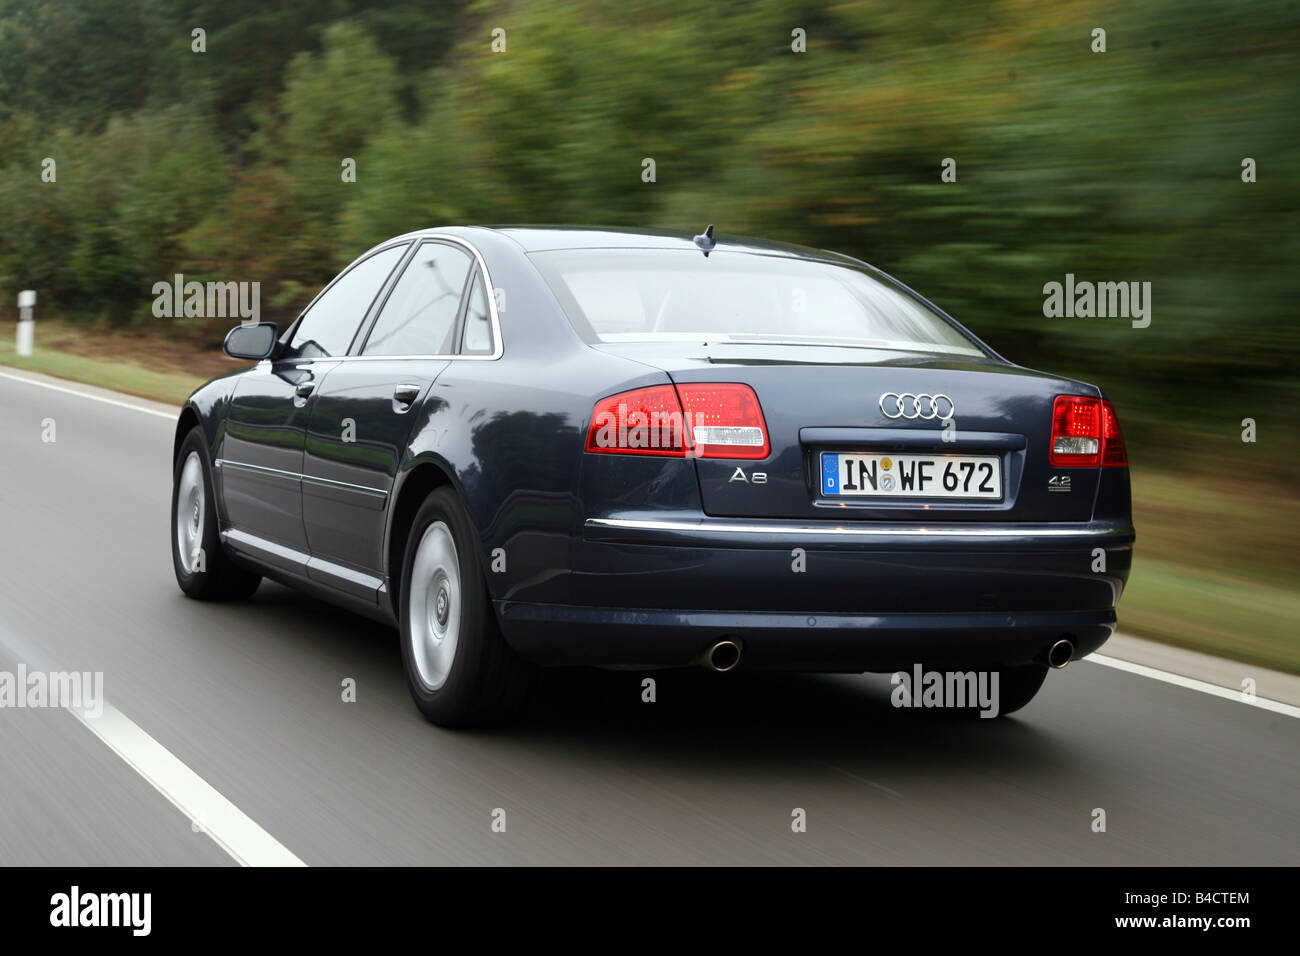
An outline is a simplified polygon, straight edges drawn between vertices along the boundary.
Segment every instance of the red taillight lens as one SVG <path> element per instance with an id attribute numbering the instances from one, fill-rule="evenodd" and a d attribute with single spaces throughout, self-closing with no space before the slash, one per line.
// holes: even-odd
<path id="1" fill-rule="evenodd" d="M 1056 467 L 1095 467 L 1101 465 L 1127 466 L 1127 458 L 1117 416 L 1111 403 L 1100 399 L 1080 396 L 1057 396 L 1054 402 L 1049 462 Z"/>
<path id="2" fill-rule="evenodd" d="M 691 384 L 677 386 L 663 385 L 629 391 L 605 398 L 595 405 L 588 433 L 586 451 L 600 453 L 682 456 L 692 453 L 704 458 L 763 459 L 770 451 L 764 418 L 756 396 L 749 386 L 737 383 Z"/>
<path id="3" fill-rule="evenodd" d="M 1101 403 L 1099 399 L 1076 396 L 1058 396 L 1054 401 L 1051 439 L 1050 464 L 1056 467 L 1083 467 L 1096 466 L 1100 463 L 1101 443 Z"/>
<path id="4" fill-rule="evenodd" d="M 628 391 L 601 400 L 594 408 L 586 445 L 586 451 L 625 454 L 684 456 L 690 440 L 676 391 L 670 384 Z"/>
<path id="5" fill-rule="evenodd" d="M 1102 466 L 1127 466 L 1128 462 L 1126 449 L 1118 418 L 1113 405 L 1108 401 L 1103 400 L 1102 405 L 1103 433 L 1103 445 Z"/>
<path id="6" fill-rule="evenodd" d="M 747 385 L 735 383 L 703 384 L 691 383 L 678 385 L 677 390 L 691 430 L 691 436 L 697 455 L 704 458 L 747 459 L 762 459 L 767 457 L 770 450 L 763 413 L 753 390 Z"/>

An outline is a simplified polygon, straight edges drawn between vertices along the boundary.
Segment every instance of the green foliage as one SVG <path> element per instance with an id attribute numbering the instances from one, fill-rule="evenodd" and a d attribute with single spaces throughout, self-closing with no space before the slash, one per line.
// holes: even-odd
<path id="1" fill-rule="evenodd" d="M 29 148 L 11 161 L 0 176 L 0 278 L 7 291 L 30 287 L 41 290 L 42 301 L 77 315 L 125 321 L 151 301 L 150 286 L 180 267 L 179 236 L 220 202 L 227 186 L 218 151 L 203 125 L 176 110 L 164 112 L 139 111 L 126 118 L 114 118 L 100 132 L 37 134 Z M 55 182 L 41 181 L 42 157 L 55 158 Z"/>

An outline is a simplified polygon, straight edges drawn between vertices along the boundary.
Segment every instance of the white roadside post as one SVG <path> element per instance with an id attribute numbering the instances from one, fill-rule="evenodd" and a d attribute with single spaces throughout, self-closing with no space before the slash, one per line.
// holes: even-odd
<path id="1" fill-rule="evenodd" d="M 33 354 L 34 330 L 33 310 L 36 300 L 36 292 L 32 290 L 25 290 L 20 292 L 18 296 L 19 318 L 17 329 L 16 351 L 18 356 L 29 357 Z"/>

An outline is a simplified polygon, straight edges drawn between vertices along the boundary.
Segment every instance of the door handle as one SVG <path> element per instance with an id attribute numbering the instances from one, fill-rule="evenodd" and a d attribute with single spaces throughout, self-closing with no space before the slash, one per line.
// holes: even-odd
<path id="1" fill-rule="evenodd" d="M 311 395 L 314 390 L 315 384 L 314 380 L 309 379 L 298 383 L 295 387 L 295 395 L 299 398 L 306 399 Z"/>
<path id="2" fill-rule="evenodd" d="M 394 391 L 393 396 L 394 407 L 396 411 L 403 412 L 409 409 L 419 396 L 421 390 L 419 385 L 406 384 L 397 386 Z"/>

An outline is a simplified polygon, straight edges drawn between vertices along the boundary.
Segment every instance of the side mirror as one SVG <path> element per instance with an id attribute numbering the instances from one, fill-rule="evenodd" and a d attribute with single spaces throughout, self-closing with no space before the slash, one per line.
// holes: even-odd
<path id="1" fill-rule="evenodd" d="M 234 358 L 260 361 L 270 357 L 276 344 L 277 336 L 277 327 L 274 323 L 263 322 L 251 325 L 242 324 L 230 330 L 225 339 L 223 348 L 226 354 Z"/>

